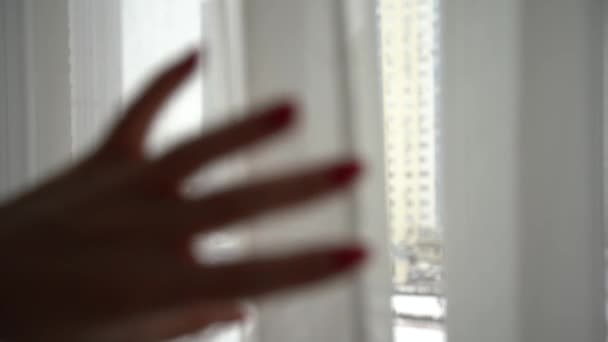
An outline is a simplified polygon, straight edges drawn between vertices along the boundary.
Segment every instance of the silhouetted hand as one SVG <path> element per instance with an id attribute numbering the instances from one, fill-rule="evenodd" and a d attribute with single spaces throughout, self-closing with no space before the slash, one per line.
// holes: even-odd
<path id="1" fill-rule="evenodd" d="M 200 168 L 239 149 L 259 142 L 285 129 L 293 122 L 296 110 L 290 103 L 279 103 L 255 112 L 242 121 L 214 131 L 185 143 L 154 161 L 144 156 L 143 142 L 157 111 L 196 67 L 197 55 L 193 53 L 156 78 L 128 110 L 107 139 L 94 153 L 54 179 L 0 208 L 0 337 L 12 341 L 147 341 L 168 338 L 195 331 L 211 323 L 241 319 L 240 300 L 312 283 L 352 269 L 365 258 L 363 247 L 350 244 L 330 249 L 320 249 L 288 255 L 216 265 L 195 262 L 190 253 L 190 243 L 196 233 L 216 231 L 226 225 L 263 213 L 301 203 L 350 185 L 359 173 L 358 163 L 351 160 L 226 189 L 195 199 L 187 199 L 178 191 L 185 179 Z"/>

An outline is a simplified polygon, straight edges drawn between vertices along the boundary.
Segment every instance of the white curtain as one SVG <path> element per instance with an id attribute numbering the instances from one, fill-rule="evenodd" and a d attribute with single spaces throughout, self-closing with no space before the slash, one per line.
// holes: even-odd
<path id="1" fill-rule="evenodd" d="M 357 196 L 327 202 L 304 209 L 294 215 L 258 222 L 265 227 L 255 237 L 254 245 L 260 251 L 286 244 L 300 246 L 308 243 L 364 235 L 374 247 L 374 262 L 367 277 L 347 280 L 335 285 L 308 291 L 296 297 L 270 301 L 261 306 L 259 337 L 261 341 L 389 341 L 391 337 L 389 310 L 390 294 L 385 222 L 382 149 L 380 91 L 377 63 L 375 5 L 373 1 L 337 1 L 257 0 L 244 2 L 247 94 L 250 101 L 258 101 L 279 94 L 291 94 L 300 99 L 304 114 L 295 137 L 280 145 L 256 154 L 253 160 L 253 168 L 260 173 L 281 166 L 357 153 L 370 163 L 366 173 L 367 182 Z"/>

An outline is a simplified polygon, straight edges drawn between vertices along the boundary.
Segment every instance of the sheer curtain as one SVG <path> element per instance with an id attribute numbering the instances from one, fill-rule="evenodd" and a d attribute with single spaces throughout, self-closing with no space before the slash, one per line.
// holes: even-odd
<path id="1" fill-rule="evenodd" d="M 253 249 L 259 252 L 283 246 L 302 246 L 314 241 L 323 242 L 362 235 L 373 247 L 374 258 L 368 274 L 359 279 L 347 279 L 331 286 L 309 290 L 290 298 L 272 300 L 261 305 L 257 337 L 262 341 L 391 341 L 389 302 L 390 280 L 386 245 L 382 150 L 382 126 L 378 116 L 381 112 L 377 57 L 375 7 L 375 1 L 336 1 L 259 0 L 243 2 L 246 85 L 248 100 L 254 102 L 283 93 L 295 95 L 300 100 L 304 113 L 295 136 L 288 141 L 252 156 L 252 169 L 260 174 L 284 165 L 298 165 L 309 160 L 322 160 L 333 156 L 358 153 L 371 165 L 366 171 L 366 179 L 359 192 L 296 211 L 289 215 L 266 219 L 255 224 L 263 226 L 253 237 Z"/>

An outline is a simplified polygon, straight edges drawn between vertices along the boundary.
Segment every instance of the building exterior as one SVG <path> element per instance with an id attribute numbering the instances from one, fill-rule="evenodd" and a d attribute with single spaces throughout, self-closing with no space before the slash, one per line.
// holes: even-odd
<path id="1" fill-rule="evenodd" d="M 437 138 L 438 50 L 438 0 L 379 0 L 384 106 L 384 114 L 388 215 L 391 232 L 394 261 L 394 282 L 396 289 L 408 292 L 440 292 L 442 250 L 441 245 L 441 227 L 438 215 L 437 190 L 437 168 L 436 164 Z"/>

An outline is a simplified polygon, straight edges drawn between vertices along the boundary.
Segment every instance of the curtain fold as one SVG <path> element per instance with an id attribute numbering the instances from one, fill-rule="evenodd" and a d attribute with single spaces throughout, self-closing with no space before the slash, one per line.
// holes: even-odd
<path id="1" fill-rule="evenodd" d="M 373 248 L 374 260 L 367 275 L 362 278 L 348 278 L 330 286 L 304 291 L 295 297 L 271 300 L 260 307 L 258 339 L 265 342 L 286 341 L 391 341 L 390 315 L 389 262 L 387 258 L 382 161 L 380 88 L 378 84 L 375 9 L 375 1 L 349 2 L 321 0 L 304 1 L 288 0 L 254 0 L 243 2 L 246 62 L 246 93 L 254 104 L 282 93 L 298 98 L 303 111 L 298 130 L 285 142 L 253 154 L 250 159 L 255 174 L 265 174 L 287 165 L 296 166 L 338 156 L 359 155 L 369 162 L 364 190 L 339 197 L 277 217 L 259 220 L 253 238 L 254 252 L 263 253 L 287 246 L 299 248 L 313 242 L 326 242 L 363 236 Z M 361 131 L 372 120 L 375 124 L 368 125 L 366 133 Z"/>
<path id="2" fill-rule="evenodd" d="M 25 7 L 23 1 L 13 0 L 0 1 L 0 40 L 3 44 L 0 44 L 0 198 L 7 196 L 27 183 L 31 167 L 27 152 L 30 141 L 30 133 L 28 127 L 27 83 L 26 70 L 26 40 Z"/>
<path id="3" fill-rule="evenodd" d="M 603 48 L 604 1 L 497 0 L 477 2 L 455 0 L 443 2 L 443 59 L 445 63 L 443 82 L 443 166 L 448 308 L 448 338 L 453 342 L 489 341 L 605 341 L 603 230 L 602 162 Z"/>

